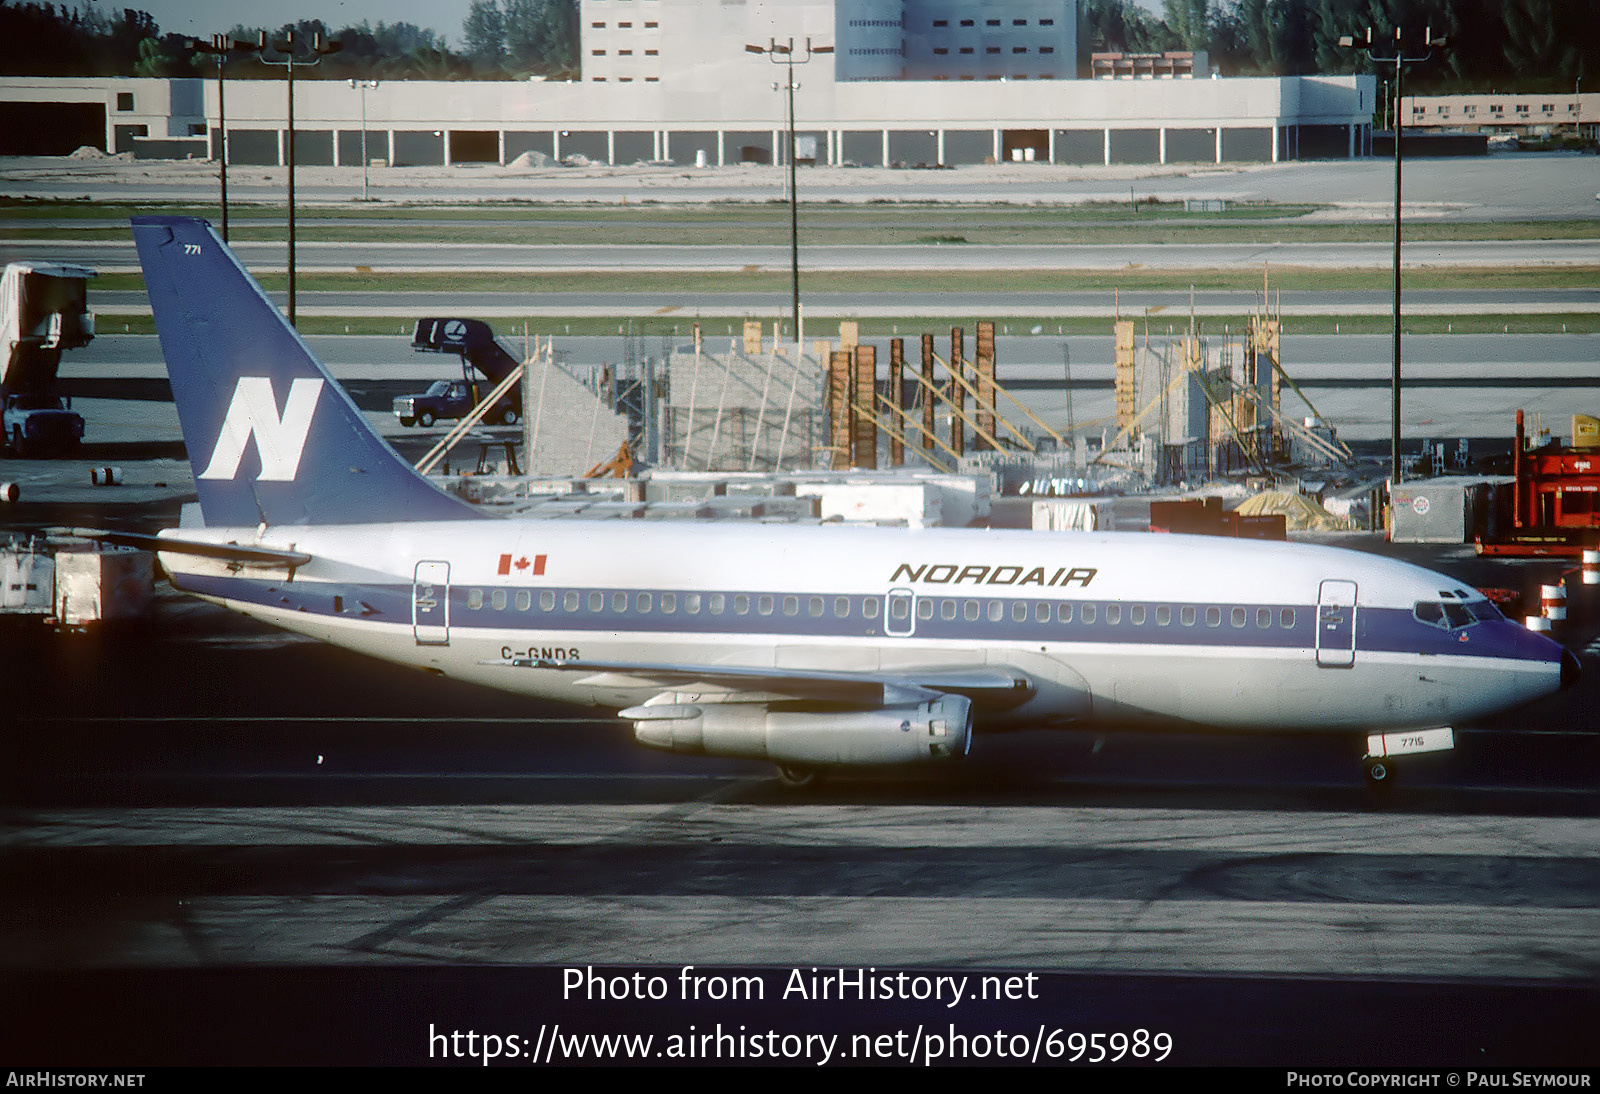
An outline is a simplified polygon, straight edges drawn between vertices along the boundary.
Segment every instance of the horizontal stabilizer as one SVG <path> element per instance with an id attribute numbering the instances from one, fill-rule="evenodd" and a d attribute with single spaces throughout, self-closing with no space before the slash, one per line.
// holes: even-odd
<path id="1" fill-rule="evenodd" d="M 82 529 L 70 529 L 67 534 L 78 538 L 160 552 L 170 552 L 212 558 L 246 565 L 295 568 L 309 563 L 314 556 L 301 552 L 273 548 L 226 543 L 222 544 L 177 539 L 172 537 L 129 532 Z"/>

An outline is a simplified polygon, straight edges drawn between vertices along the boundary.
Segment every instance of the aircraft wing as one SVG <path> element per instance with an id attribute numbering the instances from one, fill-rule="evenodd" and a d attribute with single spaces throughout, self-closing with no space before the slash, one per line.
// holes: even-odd
<path id="1" fill-rule="evenodd" d="M 1037 690 L 1027 674 L 1015 669 L 990 665 L 914 667 L 869 672 L 678 663 L 515 658 L 496 663 L 513 668 L 531 668 L 600 674 L 616 674 L 667 688 L 708 687 L 790 696 L 805 699 L 876 704 L 929 698 L 939 694 L 958 694 L 982 707 L 1005 709 L 1024 703 Z"/>

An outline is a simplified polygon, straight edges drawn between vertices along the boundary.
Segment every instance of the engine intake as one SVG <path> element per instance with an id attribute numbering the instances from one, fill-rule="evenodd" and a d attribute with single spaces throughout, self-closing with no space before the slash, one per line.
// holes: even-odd
<path id="1" fill-rule="evenodd" d="M 643 745 L 679 753 L 769 760 L 776 763 L 812 766 L 847 765 L 887 765 L 936 761 L 965 755 L 971 746 L 971 701 L 963 696 L 945 694 L 920 703 L 898 704 L 871 709 L 821 712 L 760 703 L 680 703 L 670 695 L 646 705 L 621 711 L 619 716 L 633 721 L 635 737 Z"/>

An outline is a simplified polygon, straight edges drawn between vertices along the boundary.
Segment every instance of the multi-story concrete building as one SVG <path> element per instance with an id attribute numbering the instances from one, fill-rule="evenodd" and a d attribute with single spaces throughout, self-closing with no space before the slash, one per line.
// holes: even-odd
<path id="1" fill-rule="evenodd" d="M 1438 96 L 1407 96 L 1402 99 L 1402 121 L 1406 127 L 1438 131 L 1549 136 L 1564 132 L 1594 139 L 1600 126 L 1600 93 L 1581 94 L 1574 92 L 1518 94 L 1497 93 Z"/>
<path id="2" fill-rule="evenodd" d="M 1176 70 L 1130 79 L 1077 79 L 1076 0 L 582 0 L 582 79 L 571 82 L 386 82 L 365 92 L 338 81 L 297 80 L 295 149 L 300 163 L 345 164 L 360 162 L 364 112 L 368 158 L 397 163 L 507 162 L 525 152 L 622 164 L 651 160 L 714 165 L 781 161 L 786 145 L 785 55 L 747 50 L 793 40 L 801 61 L 806 41 L 835 49 L 795 65 L 797 131 L 815 161 L 830 164 L 960 165 L 1002 160 L 1084 163 L 1249 162 L 1365 154 L 1376 96 L 1374 77 L 1184 78 Z M 80 143 L 156 156 L 218 156 L 221 148 L 215 80 L 80 80 L 0 79 L 0 119 L 21 117 L 33 123 L 1 138 L 0 152 L 69 152 Z M 287 141 L 282 81 L 229 81 L 226 99 L 229 160 L 244 163 L 282 163 Z"/>

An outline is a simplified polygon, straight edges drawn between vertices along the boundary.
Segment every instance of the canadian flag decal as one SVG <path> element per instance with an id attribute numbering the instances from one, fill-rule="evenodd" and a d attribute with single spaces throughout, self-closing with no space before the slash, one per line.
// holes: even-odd
<path id="1" fill-rule="evenodd" d="M 524 555 L 500 554 L 497 574 L 504 575 L 512 574 L 542 576 L 545 571 L 546 555 L 541 554 L 530 557 Z"/>

